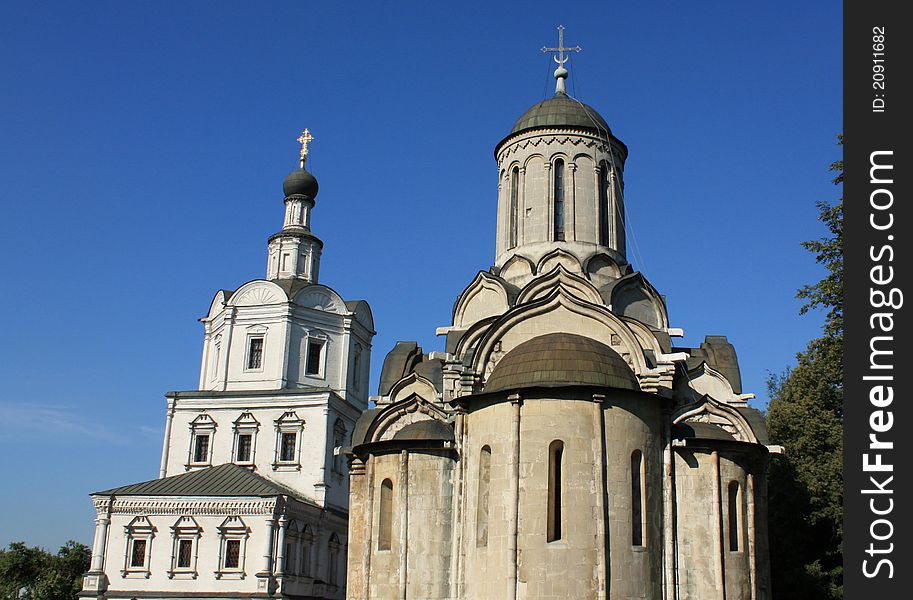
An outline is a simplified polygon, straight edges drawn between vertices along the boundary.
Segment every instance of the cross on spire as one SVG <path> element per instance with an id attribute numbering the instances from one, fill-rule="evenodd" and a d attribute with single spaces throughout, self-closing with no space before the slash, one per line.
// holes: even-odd
<path id="1" fill-rule="evenodd" d="M 579 52 L 582 50 L 580 46 L 570 47 L 565 47 L 564 42 L 564 32 L 565 28 L 562 24 L 558 26 L 559 38 L 559 42 L 557 47 L 544 47 L 540 50 L 545 53 L 556 53 L 559 55 L 553 57 L 558 66 L 554 73 L 556 80 L 556 95 L 560 94 L 562 95 L 566 94 L 565 81 L 568 75 L 568 72 L 564 65 L 570 57 L 565 55 L 566 52 Z"/>
<path id="2" fill-rule="evenodd" d="M 308 144 L 315 139 L 311 134 L 307 128 L 303 132 L 296 140 L 301 144 L 300 157 L 300 166 L 303 170 L 305 163 L 308 152 Z"/>
<path id="3" fill-rule="evenodd" d="M 562 67 L 569 57 L 565 57 L 565 52 L 579 52 L 583 49 L 579 45 L 574 47 L 564 47 L 564 32 L 565 28 L 562 24 L 557 27 L 559 34 L 559 42 L 558 47 L 544 47 L 540 50 L 545 53 L 558 53 L 558 57 L 553 57 L 555 61 Z"/>

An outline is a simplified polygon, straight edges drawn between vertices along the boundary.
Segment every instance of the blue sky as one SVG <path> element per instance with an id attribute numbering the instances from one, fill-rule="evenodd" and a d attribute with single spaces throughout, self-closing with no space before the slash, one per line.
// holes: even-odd
<path id="1" fill-rule="evenodd" d="M 325 243 L 320 279 L 348 298 L 365 298 L 373 308 L 378 331 L 372 358 L 372 390 L 385 354 L 397 340 L 417 340 L 426 351 L 443 349 L 434 328 L 448 324 L 454 299 L 475 274 L 493 263 L 497 174 L 492 149 L 528 107 L 551 93 L 553 64 L 538 49 L 556 43 L 556 25 L 566 25 L 568 43 L 585 48 L 570 64 L 569 92 L 597 109 L 631 151 L 625 170 L 630 259 L 666 297 L 672 325 L 685 329 L 687 344 L 696 345 L 708 334 L 728 335 L 739 353 L 744 385 L 764 406 L 768 373 L 783 371 L 821 326 L 821 314 L 799 316 L 795 290 L 823 274 L 799 242 L 824 235 L 813 202 L 838 198 L 826 167 L 840 155 L 834 139 L 841 128 L 841 13 L 832 2 L 775 2 L 382 3 L 286 2 L 6 2 L 0 9 L 0 266 L 4 292 L 0 297 L 5 342 L 0 345 L 0 546 L 19 539 L 55 549 L 70 538 L 91 544 L 94 514 L 87 493 L 157 476 L 167 390 L 195 389 L 200 361 L 203 316 L 215 292 L 264 275 L 266 238 L 282 225 L 282 179 L 297 163 L 296 135 L 306 126 L 316 135 L 309 165 L 322 184 L 312 226 Z"/>

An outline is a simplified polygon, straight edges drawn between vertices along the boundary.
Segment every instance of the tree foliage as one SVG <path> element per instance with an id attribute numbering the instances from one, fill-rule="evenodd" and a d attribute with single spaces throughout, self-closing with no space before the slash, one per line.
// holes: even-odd
<path id="1" fill-rule="evenodd" d="M 81 588 L 82 576 L 89 568 L 91 551 L 87 546 L 70 540 L 54 555 L 40 548 L 27 547 L 23 542 L 12 542 L 7 549 L 0 549 L 0 598 L 7 600 L 73 600 Z"/>
<path id="2" fill-rule="evenodd" d="M 828 236 L 802 244 L 828 272 L 820 282 L 802 287 L 796 296 L 806 302 L 799 312 L 822 308 L 827 311 L 822 336 L 811 341 L 805 350 L 797 354 L 797 367 L 769 380 L 770 402 L 767 419 L 772 441 L 785 447 L 785 454 L 772 459 L 769 481 L 769 522 L 773 592 L 777 600 L 837 600 L 842 598 L 843 482 L 843 253 L 843 199 L 834 204 L 818 202 L 819 218 L 828 228 Z M 838 186 L 843 182 L 843 160 L 831 164 L 831 170 L 838 172 L 834 182 Z"/>

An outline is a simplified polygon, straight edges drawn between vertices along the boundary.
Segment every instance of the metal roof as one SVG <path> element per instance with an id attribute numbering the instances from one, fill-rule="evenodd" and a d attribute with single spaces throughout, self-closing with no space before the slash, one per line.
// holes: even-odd
<path id="1" fill-rule="evenodd" d="M 512 129 L 511 134 L 532 128 L 547 127 L 568 127 L 595 130 L 601 132 L 605 135 L 611 135 L 610 129 L 603 117 L 591 107 L 561 93 L 557 93 L 554 97 L 538 103 L 526 111 L 516 122 Z"/>
<path id="2" fill-rule="evenodd" d="M 129 485 L 98 492 L 92 495 L 180 496 L 211 496 L 222 497 L 253 496 L 264 497 L 286 495 L 301 499 L 299 495 L 292 490 L 255 473 L 250 470 L 231 463 L 192 471 L 177 475 Z"/>
<path id="3" fill-rule="evenodd" d="M 554 333 L 537 337 L 518 345 L 499 361 L 486 382 L 484 391 L 488 392 L 529 387 L 546 387 L 568 385 L 589 385 L 634 390 L 640 389 L 635 375 L 625 360 L 610 347 L 600 342 L 582 336 L 565 333 Z"/>

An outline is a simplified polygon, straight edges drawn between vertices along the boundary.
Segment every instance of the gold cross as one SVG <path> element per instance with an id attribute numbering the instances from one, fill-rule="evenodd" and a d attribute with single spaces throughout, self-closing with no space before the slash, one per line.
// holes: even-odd
<path id="1" fill-rule="evenodd" d="M 315 139 L 311 134 L 307 128 L 303 132 L 296 140 L 301 144 L 300 157 L 300 164 L 303 169 L 308 152 L 308 144 Z"/>

